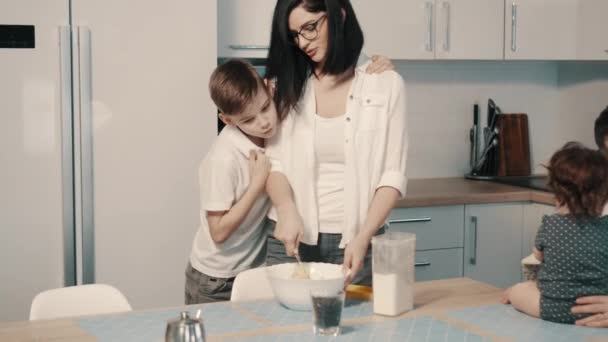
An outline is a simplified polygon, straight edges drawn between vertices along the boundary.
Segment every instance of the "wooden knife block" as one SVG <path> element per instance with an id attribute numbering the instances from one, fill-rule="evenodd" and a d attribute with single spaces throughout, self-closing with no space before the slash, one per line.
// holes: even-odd
<path id="1" fill-rule="evenodd" d="M 527 114 L 516 113 L 518 114 L 498 114 L 495 119 L 498 130 L 497 161 L 496 159 L 497 176 L 530 176 L 531 170 L 528 119 Z"/>

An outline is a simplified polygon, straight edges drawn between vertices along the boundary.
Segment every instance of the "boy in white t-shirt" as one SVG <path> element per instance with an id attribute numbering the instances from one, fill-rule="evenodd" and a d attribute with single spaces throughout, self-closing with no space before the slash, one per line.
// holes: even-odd
<path id="1" fill-rule="evenodd" d="M 201 225 L 195 237 L 186 273 L 185 302 L 191 304 L 229 300 L 234 279 L 239 272 L 262 265 L 265 260 L 266 235 L 264 231 L 265 218 L 271 203 L 264 190 L 266 180 L 270 170 L 270 163 L 263 151 L 264 140 L 276 134 L 278 117 L 274 103 L 262 79 L 251 65 L 241 60 L 231 60 L 219 66 L 211 75 L 209 86 L 212 99 L 220 111 L 219 117 L 226 125 L 200 164 L 199 171 L 200 194 L 201 198 L 200 217 Z"/>

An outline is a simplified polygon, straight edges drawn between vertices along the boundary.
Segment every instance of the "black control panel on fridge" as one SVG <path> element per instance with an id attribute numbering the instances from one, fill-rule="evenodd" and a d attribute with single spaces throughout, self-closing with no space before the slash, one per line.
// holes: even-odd
<path id="1" fill-rule="evenodd" d="M 0 24 L 0 48 L 35 48 L 35 27 L 32 25 L 4 25 Z"/>

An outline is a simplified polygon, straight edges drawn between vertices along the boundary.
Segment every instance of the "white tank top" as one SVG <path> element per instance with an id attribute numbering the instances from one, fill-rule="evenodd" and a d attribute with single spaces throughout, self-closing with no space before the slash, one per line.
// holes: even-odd
<path id="1" fill-rule="evenodd" d="M 314 143 L 316 159 L 316 189 L 319 219 L 319 232 L 340 234 L 343 232 L 344 214 L 344 170 L 345 152 L 344 141 L 345 115 L 332 118 L 325 118 L 318 115 L 315 115 L 315 139 Z"/>

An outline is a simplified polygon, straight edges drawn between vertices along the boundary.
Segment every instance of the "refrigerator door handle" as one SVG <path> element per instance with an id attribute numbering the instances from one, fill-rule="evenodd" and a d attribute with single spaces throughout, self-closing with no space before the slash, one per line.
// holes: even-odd
<path id="1" fill-rule="evenodd" d="M 86 26 L 77 26 L 77 56 L 78 60 L 75 79 L 75 84 L 78 84 L 77 103 L 76 107 L 78 112 L 74 119 L 78 123 L 75 127 L 75 140 L 77 160 L 75 169 L 78 175 L 76 185 L 76 207 L 79 213 L 77 222 L 81 224 L 76 234 L 80 234 L 82 284 L 95 283 L 95 252 L 94 233 L 93 160 L 92 81 L 91 29 Z"/>
<path id="2" fill-rule="evenodd" d="M 71 43 L 71 31 L 69 26 L 60 26 L 58 31 L 59 37 L 60 69 L 60 89 L 61 123 L 62 127 L 61 131 L 62 157 L 62 187 L 63 201 L 62 205 L 64 256 L 64 286 L 72 286 L 77 284 L 76 273 L 77 268 L 76 263 L 75 228 L 74 207 L 73 208 L 74 196 L 73 142 L 72 124 L 73 126 L 72 95 Z"/>

